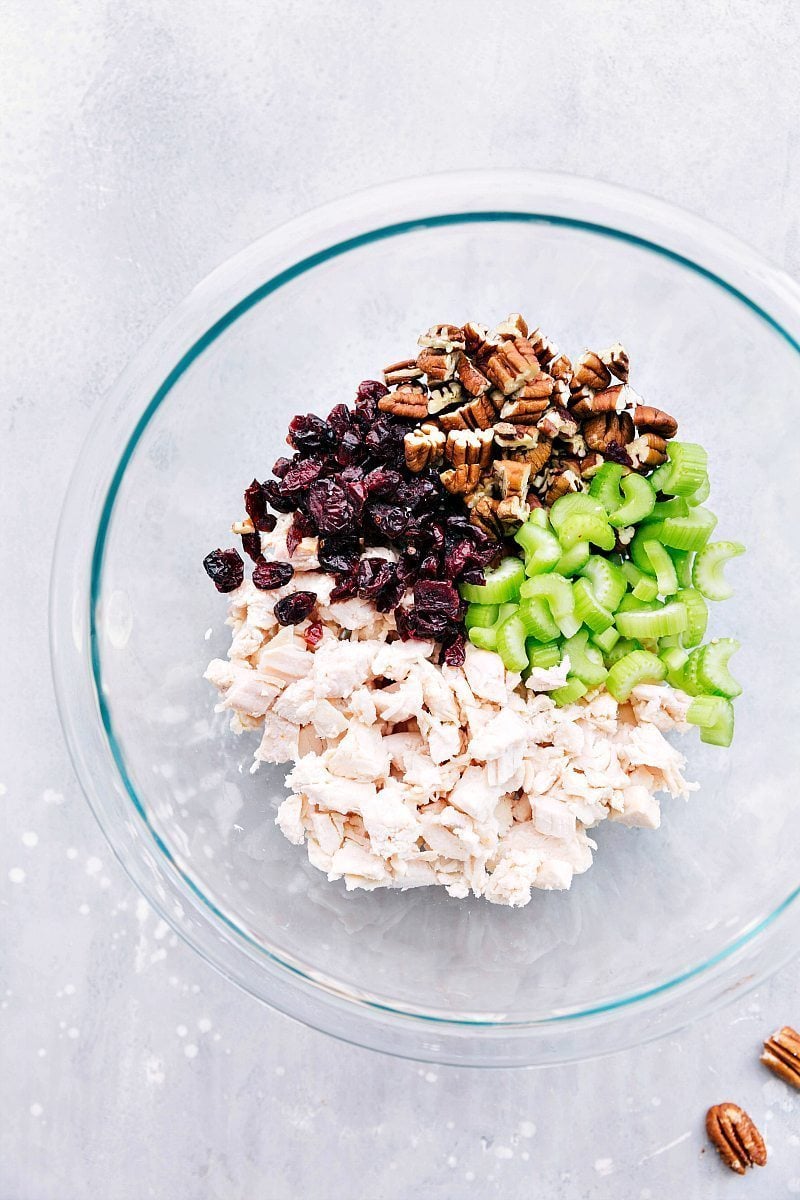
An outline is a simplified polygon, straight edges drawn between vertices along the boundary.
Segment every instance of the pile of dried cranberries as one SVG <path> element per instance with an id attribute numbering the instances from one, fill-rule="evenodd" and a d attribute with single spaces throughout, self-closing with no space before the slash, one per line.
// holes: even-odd
<path id="1" fill-rule="evenodd" d="M 445 490 L 434 468 L 413 475 L 405 465 L 404 438 L 415 422 L 379 412 L 378 400 L 388 392 L 382 383 L 367 380 L 359 386 L 354 407 L 338 404 L 325 420 L 313 414 L 298 416 L 291 421 L 287 441 L 295 453 L 274 463 L 273 478 L 263 483 L 254 480 L 245 493 L 245 506 L 255 531 L 270 532 L 277 520 L 269 510 L 294 515 L 286 542 L 290 557 L 303 537 L 318 536 L 319 569 L 336 577 L 333 601 L 359 596 L 374 603 L 381 613 L 393 610 L 401 638 L 435 639 L 444 646 L 444 661 L 459 666 L 464 657 L 464 604 L 457 591 L 458 582 L 483 583 L 485 567 L 498 557 L 502 545 L 470 522 L 461 502 Z M 243 533 L 243 550 L 255 561 L 253 584 L 264 589 L 281 587 L 292 577 L 291 564 L 266 562 L 261 556 L 258 533 Z M 232 591 L 242 583 L 245 564 L 236 550 L 212 550 L 203 563 L 219 591 Z M 315 598 L 312 592 L 296 592 L 281 599 L 274 610 L 281 624 L 297 624 L 311 614 Z M 399 557 L 396 562 L 369 553 L 370 547 L 392 547 Z"/>

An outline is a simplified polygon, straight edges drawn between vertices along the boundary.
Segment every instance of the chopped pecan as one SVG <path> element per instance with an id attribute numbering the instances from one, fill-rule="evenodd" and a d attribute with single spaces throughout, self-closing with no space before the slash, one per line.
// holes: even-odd
<path id="1" fill-rule="evenodd" d="M 439 421 L 443 429 L 448 432 L 453 429 L 488 429 L 493 425 L 496 419 L 496 412 L 490 400 L 485 396 L 481 396 L 451 412 L 443 413 L 439 416 Z"/>
<path id="2" fill-rule="evenodd" d="M 485 347 L 493 348 L 498 345 L 500 339 L 490 332 L 488 327 L 476 322 L 466 322 L 463 331 L 466 353 L 471 356 L 477 356 Z"/>
<path id="3" fill-rule="evenodd" d="M 419 367 L 416 359 L 406 359 L 386 366 L 383 371 L 384 380 L 387 386 L 392 386 L 411 382 L 420 378 L 424 371 Z"/>
<path id="4" fill-rule="evenodd" d="M 437 466 L 441 461 L 446 440 L 444 434 L 433 425 L 425 424 L 407 434 L 404 439 L 405 462 L 409 470 L 418 474 L 428 466 Z"/>
<path id="5" fill-rule="evenodd" d="M 503 499 L 515 495 L 524 499 L 527 493 L 531 475 L 531 465 L 525 462 L 507 459 L 499 459 L 494 462 L 493 469 L 496 482 Z"/>
<path id="6" fill-rule="evenodd" d="M 593 391 L 600 391 L 607 387 L 611 379 L 610 373 L 598 354 L 587 349 L 578 359 L 575 363 L 570 388 L 573 393 L 578 393 L 585 389 Z"/>
<path id="7" fill-rule="evenodd" d="M 522 449 L 507 451 L 516 461 L 528 463 L 531 468 L 532 477 L 538 474 L 550 459 L 552 452 L 552 442 L 545 438 L 540 438 L 538 445 Z"/>
<path id="8" fill-rule="evenodd" d="M 528 333 L 528 339 L 540 364 L 545 368 L 558 354 L 558 350 L 555 344 L 538 328 Z"/>
<path id="9" fill-rule="evenodd" d="M 525 385 L 540 372 L 539 364 L 530 343 L 525 338 L 518 338 L 514 341 L 505 341 L 487 357 L 484 366 L 485 373 L 504 395 L 508 395 Z"/>
<path id="10" fill-rule="evenodd" d="M 548 506 L 552 506 L 555 500 L 568 493 L 582 490 L 580 474 L 574 469 L 569 467 L 565 467 L 552 474 L 549 480 L 545 499 Z"/>
<path id="11" fill-rule="evenodd" d="M 557 380 L 565 380 L 568 384 L 573 377 L 574 369 L 571 361 L 565 354 L 559 354 L 549 365 L 548 370 L 550 375 Z"/>
<path id="12" fill-rule="evenodd" d="M 538 445 L 540 438 L 539 431 L 534 427 L 521 424 L 512 424 L 508 422 L 499 422 L 494 427 L 494 439 L 500 449 L 528 449 Z"/>
<path id="13" fill-rule="evenodd" d="M 452 494 L 466 494 L 474 489 L 479 485 L 481 476 L 481 467 L 477 464 L 465 464 L 445 471 L 440 475 L 440 479 L 446 490 Z"/>
<path id="14" fill-rule="evenodd" d="M 603 456 L 594 451 L 588 451 L 581 461 L 581 474 L 583 478 L 591 478 L 599 469 L 603 464 L 604 461 Z"/>
<path id="15" fill-rule="evenodd" d="M 558 383 L 549 373 L 540 370 L 514 394 L 514 399 L 535 399 L 546 398 L 554 394 Z"/>
<path id="16" fill-rule="evenodd" d="M 472 364 L 463 351 L 459 351 L 456 358 L 455 369 L 459 380 L 466 391 L 474 397 L 482 396 L 490 387 L 490 381 Z"/>
<path id="17" fill-rule="evenodd" d="M 378 402 L 378 407 L 380 411 L 400 417 L 424 420 L 427 415 L 427 395 L 423 388 L 409 384 L 403 384 L 394 391 L 380 398 Z"/>
<path id="18" fill-rule="evenodd" d="M 518 393 L 503 404 L 500 414 L 501 420 L 521 425 L 528 424 L 535 425 L 540 416 L 546 411 L 549 405 L 548 397 L 534 398 L 520 398 Z"/>
<path id="19" fill-rule="evenodd" d="M 239 521 L 234 522 L 231 528 L 233 533 L 239 535 L 249 535 L 255 533 L 255 526 L 250 516 L 246 516 Z"/>
<path id="20" fill-rule="evenodd" d="M 767 1159 L 767 1151 L 762 1137 L 749 1115 L 738 1106 L 730 1102 L 724 1102 L 713 1106 L 708 1110 L 706 1118 L 706 1130 L 709 1138 L 728 1167 L 737 1174 L 744 1175 L 747 1168 L 754 1165 L 765 1166 Z"/>
<path id="21" fill-rule="evenodd" d="M 514 527 L 526 521 L 530 513 L 530 505 L 520 496 L 515 494 L 499 501 L 496 512 L 498 518 L 504 526 Z"/>
<path id="22" fill-rule="evenodd" d="M 476 490 L 464 499 L 470 513 L 470 522 L 477 527 L 494 537 L 501 538 L 504 534 L 503 526 L 497 515 L 499 500 L 480 490 Z"/>
<path id="23" fill-rule="evenodd" d="M 420 371 L 425 374 L 429 383 L 443 383 L 453 378 L 455 371 L 455 363 L 456 357 L 455 352 L 449 352 L 439 349 L 426 348 L 417 357 L 416 364 Z"/>
<path id="24" fill-rule="evenodd" d="M 667 442 L 656 433 L 645 433 L 636 438 L 631 442 L 627 444 L 626 449 L 634 467 L 643 466 L 658 466 L 667 461 Z"/>
<path id="25" fill-rule="evenodd" d="M 578 432 L 579 426 L 573 415 L 561 405 L 552 404 L 537 423 L 537 428 L 546 436 L 550 438 L 558 437 L 569 438 L 574 437 Z"/>
<path id="26" fill-rule="evenodd" d="M 450 431 L 447 436 L 444 453 L 444 458 L 454 466 L 478 464 L 483 468 L 487 467 L 491 461 L 491 450 L 493 439 L 493 433 L 491 429 L 477 431 L 459 430 Z"/>
<path id="27" fill-rule="evenodd" d="M 583 425 L 583 435 L 588 446 L 592 449 L 601 453 L 608 453 L 610 447 L 615 446 L 622 450 L 634 437 L 634 427 L 632 417 L 626 412 L 620 413 L 614 412 L 594 415 Z"/>
<path id="28" fill-rule="evenodd" d="M 761 1056 L 761 1062 L 791 1086 L 800 1089 L 800 1035 L 793 1027 L 783 1026 L 764 1042 L 764 1050 Z"/>
<path id="29" fill-rule="evenodd" d="M 642 432 L 652 432 L 668 439 L 674 437 L 678 429 L 678 423 L 674 417 L 662 410 L 651 406 L 637 404 L 634 411 L 634 421 L 638 429 Z"/>
<path id="30" fill-rule="evenodd" d="M 433 416 L 459 402 L 463 399 L 463 391 L 460 384 L 454 379 L 440 385 L 430 386 L 428 400 L 428 415 Z"/>
<path id="31" fill-rule="evenodd" d="M 589 398 L 587 403 L 591 412 L 596 413 L 623 412 L 629 407 L 627 393 L 631 390 L 621 385 L 617 385 L 598 392 Z"/>
<path id="32" fill-rule="evenodd" d="M 418 338 L 418 345 L 427 348 L 442 350 L 447 353 L 464 348 L 464 332 L 461 327 L 447 323 L 440 323 L 431 326 L 429 330 Z"/>
<path id="33" fill-rule="evenodd" d="M 499 337 L 518 338 L 526 338 L 528 331 L 527 323 L 519 313 L 512 313 L 502 322 L 494 330 L 495 335 Z"/>
<path id="34" fill-rule="evenodd" d="M 627 383 L 629 375 L 629 357 L 621 343 L 617 342 L 606 350 L 600 352 L 599 356 L 602 362 L 615 377 Z"/>

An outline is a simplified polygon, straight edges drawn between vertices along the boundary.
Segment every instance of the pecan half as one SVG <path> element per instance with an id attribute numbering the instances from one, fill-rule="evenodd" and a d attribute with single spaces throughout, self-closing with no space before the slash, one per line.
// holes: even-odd
<path id="1" fill-rule="evenodd" d="M 443 413 L 438 417 L 441 428 L 448 432 L 454 429 L 488 429 L 493 425 L 496 419 L 496 410 L 487 396 L 481 396 L 451 412 Z"/>
<path id="2" fill-rule="evenodd" d="M 531 473 L 531 464 L 522 461 L 505 459 L 500 459 L 494 461 L 493 468 L 494 474 L 502 499 L 515 495 L 524 499 L 527 494 Z"/>
<path id="3" fill-rule="evenodd" d="M 494 439 L 500 449 L 529 449 L 537 446 L 540 440 L 539 431 L 534 427 L 522 424 L 512 424 L 508 422 L 499 422 L 494 427 Z"/>
<path id="4" fill-rule="evenodd" d="M 518 338 L 527 338 L 528 328 L 527 323 L 519 313 L 512 313 L 502 322 L 494 330 L 495 335 L 499 337 Z"/>
<path id="5" fill-rule="evenodd" d="M 547 395 L 540 398 L 522 398 L 518 393 L 503 404 L 500 414 L 501 420 L 521 425 L 529 424 L 534 425 L 550 405 Z"/>
<path id="6" fill-rule="evenodd" d="M 488 467 L 491 461 L 491 453 L 493 438 L 493 433 L 491 429 L 477 431 L 459 430 L 450 431 L 447 436 L 444 453 L 444 458 L 454 466 L 478 464 L 483 468 Z"/>
<path id="7" fill-rule="evenodd" d="M 440 475 L 440 479 L 446 490 L 452 494 L 465 494 L 473 490 L 479 485 L 481 476 L 481 467 L 477 464 L 467 465 L 465 464 L 445 471 Z"/>
<path id="8" fill-rule="evenodd" d="M 637 427 L 641 432 L 653 432 L 664 438 L 673 438 L 678 431 L 678 423 L 674 417 L 662 410 L 651 406 L 637 404 L 634 411 L 634 420 Z"/>
<path id="9" fill-rule="evenodd" d="M 629 357 L 621 343 L 617 342 L 606 350 L 600 352 L 599 358 L 612 374 L 624 382 L 628 382 L 629 372 Z"/>
<path id="10" fill-rule="evenodd" d="M 484 366 L 485 374 L 505 396 L 525 385 L 539 373 L 540 367 L 532 346 L 525 338 L 518 338 L 514 341 L 505 341 L 487 357 Z"/>
<path id="11" fill-rule="evenodd" d="M 506 451 L 514 460 L 530 464 L 532 477 L 537 475 L 548 462 L 552 453 L 552 442 L 545 438 L 540 438 L 538 444 L 528 448 Z"/>
<path id="12" fill-rule="evenodd" d="M 667 461 L 667 442 L 656 433 L 645 433 L 627 444 L 626 448 L 634 467 L 643 466 L 658 466 Z"/>
<path id="13" fill-rule="evenodd" d="M 730 1102 L 724 1102 L 713 1106 L 709 1109 L 706 1118 L 706 1130 L 709 1138 L 728 1167 L 737 1174 L 744 1175 L 747 1168 L 754 1165 L 765 1166 L 767 1159 L 767 1151 L 762 1137 L 749 1115 L 738 1106 Z"/>
<path id="14" fill-rule="evenodd" d="M 573 365 L 570 359 L 564 354 L 559 354 L 549 365 L 548 370 L 550 375 L 555 379 L 560 380 L 564 380 L 568 383 L 571 381 L 574 371 Z"/>
<path id="15" fill-rule="evenodd" d="M 416 359 L 406 359 L 386 366 L 383 370 L 384 381 L 387 386 L 391 386 L 411 382 L 420 378 L 424 371 L 419 367 Z"/>
<path id="16" fill-rule="evenodd" d="M 594 451 L 590 451 L 581 459 L 581 474 L 583 478 L 590 478 L 597 472 L 604 462 L 603 456 Z"/>
<path id="17" fill-rule="evenodd" d="M 522 497 L 515 494 L 499 501 L 496 512 L 498 518 L 505 526 L 514 527 L 526 521 L 530 513 L 530 507 Z"/>
<path id="18" fill-rule="evenodd" d="M 783 1026 L 764 1042 L 764 1050 L 761 1056 L 761 1062 L 787 1083 L 800 1090 L 800 1035 L 793 1027 Z"/>
<path id="19" fill-rule="evenodd" d="M 528 339 L 540 364 L 545 367 L 559 354 L 558 350 L 555 344 L 543 333 L 541 329 L 537 328 L 528 333 Z"/>
<path id="20" fill-rule="evenodd" d="M 444 434 L 436 426 L 424 424 L 419 428 L 407 433 L 404 439 L 404 450 L 406 466 L 414 473 L 419 473 L 428 466 L 436 466 L 441 462 L 446 439 Z"/>
<path id="21" fill-rule="evenodd" d="M 443 383 L 453 378 L 455 371 L 455 353 L 449 353 L 441 349 L 426 348 L 417 356 L 416 365 L 420 371 L 425 374 L 429 383 Z"/>
<path id="22" fill-rule="evenodd" d="M 552 404 L 538 422 L 537 427 L 544 435 L 550 438 L 558 437 L 571 438 L 578 434 L 579 426 L 573 415 L 563 406 Z"/>
<path id="23" fill-rule="evenodd" d="M 555 500 L 566 494 L 582 490 L 580 474 L 571 467 L 564 467 L 553 473 L 550 479 L 545 497 L 547 505 L 551 507 Z"/>
<path id="24" fill-rule="evenodd" d="M 428 403 L 428 415 L 433 416 L 461 402 L 463 398 L 463 391 L 460 384 L 454 380 L 450 380 L 440 385 L 432 385 L 429 390 Z"/>
<path id="25" fill-rule="evenodd" d="M 497 514 L 500 501 L 483 491 L 477 490 L 465 497 L 465 502 L 470 514 L 470 523 L 496 538 L 503 538 L 505 530 Z"/>
<path id="26" fill-rule="evenodd" d="M 457 349 L 463 349 L 465 344 L 464 339 L 464 332 L 461 327 L 447 323 L 434 324 L 425 334 L 420 335 L 417 344 L 422 347 L 442 350 L 449 353 Z"/>
<path id="27" fill-rule="evenodd" d="M 588 389 L 592 391 L 600 391 L 607 387 L 611 380 L 610 372 L 597 353 L 591 351 L 585 351 L 577 360 L 574 367 L 570 388 L 573 393 L 579 392 L 583 389 Z"/>
<path id="28" fill-rule="evenodd" d="M 380 411 L 393 415 L 407 418 L 423 420 L 427 415 L 427 395 L 423 388 L 409 384 L 403 384 L 394 391 L 380 398 L 378 402 L 378 407 Z"/>
<path id="29" fill-rule="evenodd" d="M 459 351 L 456 358 L 455 368 L 458 378 L 465 390 L 474 397 L 482 396 L 490 387 L 489 379 L 471 363 L 464 352 Z"/>
<path id="30" fill-rule="evenodd" d="M 631 416 L 627 413 L 609 413 L 593 415 L 583 426 L 583 435 L 589 448 L 601 453 L 607 453 L 613 445 L 622 450 L 634 437 L 634 425 Z"/>
<path id="31" fill-rule="evenodd" d="M 588 405 L 592 413 L 624 412 L 628 406 L 628 397 L 626 393 L 630 390 L 620 385 L 615 385 L 597 393 L 588 400 Z"/>

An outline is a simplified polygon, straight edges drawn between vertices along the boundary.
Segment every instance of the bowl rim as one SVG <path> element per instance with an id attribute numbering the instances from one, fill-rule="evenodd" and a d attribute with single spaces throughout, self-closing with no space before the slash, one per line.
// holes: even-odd
<path id="1" fill-rule="evenodd" d="M 335 200 L 277 227 L 213 271 L 159 326 L 116 382 L 89 432 L 69 484 L 59 526 L 51 578 L 50 615 L 51 660 L 60 719 L 80 784 L 110 846 L 135 884 L 166 921 L 214 967 L 269 1005 L 344 1039 L 397 1054 L 476 1065 L 525 1065 L 591 1056 L 663 1034 L 763 978 L 797 950 L 799 888 L 707 960 L 653 986 L 613 1000 L 524 1021 L 488 1020 L 467 1014 L 416 1013 L 404 1006 L 360 993 L 304 964 L 272 953 L 218 909 L 186 873 L 151 824 L 128 777 L 103 693 L 97 615 L 105 541 L 118 487 L 144 428 L 191 362 L 245 312 L 292 279 L 341 254 L 412 229 L 494 221 L 556 224 L 614 237 L 677 262 L 734 295 L 800 352 L 800 287 L 747 246 L 702 219 L 644 194 L 571 176 L 522 172 L 468 171 L 397 181 Z M 76 551 L 72 531 L 87 526 L 86 514 L 99 514 L 95 531 Z M 795 927 L 776 957 L 765 952 L 789 923 Z M 119 801 L 134 806 L 124 831 L 119 823 Z M 257 961 L 267 987 L 250 971 Z M 625 1035 L 617 1017 L 628 1016 Z"/>

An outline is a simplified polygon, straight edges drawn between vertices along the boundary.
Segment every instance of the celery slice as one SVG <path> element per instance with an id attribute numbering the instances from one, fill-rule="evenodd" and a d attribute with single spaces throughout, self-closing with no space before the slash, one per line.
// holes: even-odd
<path id="1" fill-rule="evenodd" d="M 698 696 L 692 703 L 687 712 L 687 721 L 700 727 L 702 742 L 724 747 L 731 745 L 734 729 L 734 710 L 729 700 L 720 696 Z"/>
<path id="2" fill-rule="evenodd" d="M 589 581 L 582 577 L 575 582 L 573 589 L 575 604 L 575 613 L 578 620 L 594 632 L 600 633 L 614 624 L 614 614 L 599 602 Z"/>
<path id="3" fill-rule="evenodd" d="M 624 501 L 608 518 L 609 524 L 617 528 L 621 528 L 639 523 L 649 516 L 656 503 L 656 494 L 651 484 L 645 477 L 633 473 L 622 477 L 620 487 L 624 497 Z"/>
<path id="4" fill-rule="evenodd" d="M 619 703 L 626 701 L 635 687 L 644 682 L 659 682 L 665 679 L 667 670 L 664 664 L 656 655 L 644 650 L 634 650 L 620 659 L 610 668 L 606 682 L 606 688 Z"/>
<path id="5" fill-rule="evenodd" d="M 589 687 L 598 686 L 605 681 L 608 672 L 604 665 L 601 651 L 588 643 L 588 634 L 586 630 L 581 630 L 572 637 L 566 640 L 563 645 L 563 652 L 569 659 L 570 665 L 568 678 L 574 677 L 579 679 Z"/>
<path id="6" fill-rule="evenodd" d="M 514 536 L 514 540 L 521 546 L 525 553 L 525 573 L 529 576 L 553 570 L 561 557 L 561 546 L 555 534 L 529 520 L 522 524 Z"/>
<path id="7" fill-rule="evenodd" d="M 502 660 L 505 667 L 510 671 L 521 672 L 528 666 L 528 658 L 526 650 L 526 632 L 524 623 L 520 617 L 515 613 L 501 622 L 496 631 L 496 649 Z"/>
<path id="8" fill-rule="evenodd" d="M 605 655 L 609 654 L 620 640 L 620 635 L 613 624 L 606 629 L 600 632 L 592 634 L 591 640 L 601 651 Z"/>
<path id="9" fill-rule="evenodd" d="M 688 517 L 669 517 L 651 528 L 660 530 L 654 536 L 666 546 L 679 550 L 692 551 L 699 551 L 705 546 L 717 522 L 717 517 L 707 509 L 700 506 L 692 510 Z"/>
<path id="10" fill-rule="evenodd" d="M 589 494 L 600 502 L 607 513 L 613 512 L 622 504 L 622 497 L 620 491 L 620 481 L 626 473 L 626 468 L 616 463 L 606 462 L 598 470 L 592 480 L 589 490 Z"/>
<path id="11" fill-rule="evenodd" d="M 718 601 L 730 598 L 733 594 L 733 589 L 724 577 L 723 570 L 729 560 L 744 553 L 746 548 L 740 543 L 732 541 L 710 543 L 700 550 L 695 561 L 692 574 L 694 586 L 709 600 Z"/>
<path id="12" fill-rule="evenodd" d="M 730 659 L 740 647 L 740 643 L 734 639 L 715 639 L 703 647 L 698 659 L 697 676 L 702 687 L 709 693 L 731 699 L 741 694 L 743 689 L 731 673 L 728 666 Z"/>
<path id="13" fill-rule="evenodd" d="M 549 693 L 552 700 L 559 706 L 575 703 L 585 695 L 588 690 L 587 686 L 580 680 L 574 677 L 568 680 L 566 685 Z"/>
<path id="14" fill-rule="evenodd" d="M 611 611 L 615 611 L 625 594 L 627 581 L 623 568 L 618 565 L 599 555 L 592 555 L 587 563 L 581 570 L 580 574 L 590 582 L 594 594 L 599 603 Z"/>
<path id="15" fill-rule="evenodd" d="M 488 628 L 492 626 L 496 623 L 499 612 L 499 607 L 495 605 L 469 604 L 465 616 L 465 626 L 468 631 L 473 628 Z"/>
<path id="16" fill-rule="evenodd" d="M 469 629 L 467 635 L 470 643 L 481 649 L 492 651 L 496 651 L 497 629 L 496 625 L 488 628 L 476 626 Z"/>
<path id="17" fill-rule="evenodd" d="M 683 589 L 692 587 L 692 568 L 693 556 L 692 552 L 672 549 L 668 549 L 675 567 L 679 588 Z"/>
<path id="18" fill-rule="evenodd" d="M 678 581 L 675 566 L 666 548 L 655 540 L 646 540 L 642 546 L 642 550 L 648 559 L 655 574 L 658 594 L 665 596 L 673 595 L 678 589 Z"/>
<path id="19" fill-rule="evenodd" d="M 542 642 L 549 642 L 560 638 L 560 628 L 553 618 L 547 603 L 541 596 L 522 599 L 518 611 L 528 636 L 531 636 Z"/>
<path id="20" fill-rule="evenodd" d="M 607 517 L 604 507 L 600 502 L 590 494 L 579 492 L 575 492 L 561 497 L 555 501 L 550 510 L 549 515 L 550 522 L 557 533 L 568 519 L 576 515 L 585 516 L 595 516 L 605 521 Z"/>
<path id="21" fill-rule="evenodd" d="M 687 626 L 687 615 L 685 607 L 681 603 L 673 602 L 650 611 L 625 611 L 619 610 L 615 616 L 615 624 L 621 635 L 638 639 L 655 639 L 684 631 Z"/>
<path id="22" fill-rule="evenodd" d="M 658 469 L 651 478 L 654 487 L 668 495 L 689 496 L 696 492 L 707 479 L 707 454 L 704 448 L 698 444 L 672 441 L 668 447 L 668 463 L 663 467 Z"/>
<path id="23" fill-rule="evenodd" d="M 524 566 L 521 559 L 512 556 L 505 558 L 495 569 L 485 571 L 485 583 L 481 585 L 463 583 L 460 587 L 461 596 L 469 602 L 485 605 L 494 605 L 519 598 L 521 585 L 525 578 Z"/>
<path id="24" fill-rule="evenodd" d="M 604 654 L 605 665 L 610 668 L 618 661 L 627 655 L 636 650 L 642 649 L 641 645 L 637 640 L 622 638 L 620 637 L 614 646 Z"/>
<path id="25" fill-rule="evenodd" d="M 521 594 L 524 599 L 540 597 L 546 601 L 554 619 L 565 638 L 573 635 L 581 626 L 575 614 L 574 598 L 571 584 L 568 579 L 555 573 L 538 576 L 525 580 L 521 587 Z"/>
<path id="26" fill-rule="evenodd" d="M 676 593 L 675 600 L 683 604 L 687 614 L 687 625 L 682 639 L 685 647 L 690 648 L 697 646 L 701 643 L 705 635 L 708 619 L 708 607 L 703 597 L 699 591 L 693 588 L 684 588 Z"/>
<path id="27" fill-rule="evenodd" d="M 556 565 L 555 572 L 564 576 L 573 576 L 581 571 L 591 558 L 590 548 L 588 542 L 579 542 L 563 554 Z"/>
<path id="28" fill-rule="evenodd" d="M 561 662 L 562 654 L 561 647 L 555 642 L 540 643 L 530 639 L 526 642 L 529 664 L 531 668 L 547 669 L 557 666 Z"/>
<path id="29" fill-rule="evenodd" d="M 613 550 L 616 543 L 616 535 L 607 522 L 605 514 L 602 518 L 594 515 L 577 513 L 565 519 L 558 530 L 558 537 L 562 547 L 566 552 L 578 542 L 591 543 L 604 550 Z"/>

